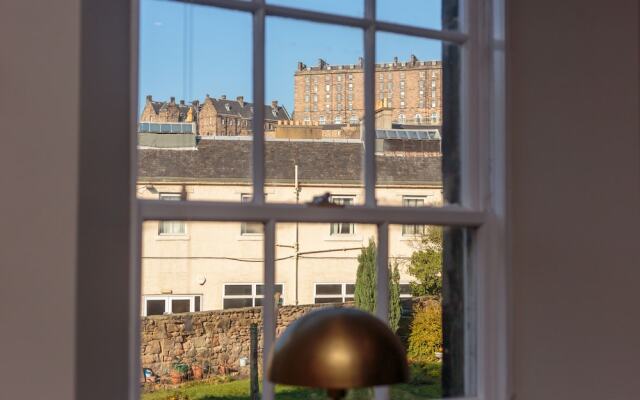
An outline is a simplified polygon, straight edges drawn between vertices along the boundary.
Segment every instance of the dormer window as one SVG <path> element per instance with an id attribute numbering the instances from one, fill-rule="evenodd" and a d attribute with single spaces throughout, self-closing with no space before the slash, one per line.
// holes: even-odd
<path id="1" fill-rule="evenodd" d="M 225 104 L 225 108 L 227 111 L 231 111 L 230 104 L 228 103 Z"/>
<path id="2" fill-rule="evenodd" d="M 276 108 L 272 108 L 272 115 L 277 118 L 277 110 Z"/>

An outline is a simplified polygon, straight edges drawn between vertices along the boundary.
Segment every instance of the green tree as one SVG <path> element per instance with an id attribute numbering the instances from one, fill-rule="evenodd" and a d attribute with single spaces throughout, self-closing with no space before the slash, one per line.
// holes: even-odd
<path id="1" fill-rule="evenodd" d="M 390 271 L 389 298 L 390 303 L 389 308 L 389 325 L 394 332 L 397 332 L 401 316 L 400 289 L 400 276 L 398 263 L 399 262 L 395 261 Z"/>
<path id="2" fill-rule="evenodd" d="M 354 299 L 356 306 L 361 309 L 372 313 L 375 312 L 376 298 L 376 281 L 377 277 L 376 268 L 376 246 L 374 241 L 370 240 L 368 246 L 363 248 L 358 258 L 358 265 L 355 288 Z M 394 332 L 397 331 L 401 314 L 400 295 L 400 288 L 399 284 L 400 276 L 397 263 L 396 262 L 390 272 L 389 292 L 390 296 L 389 313 L 389 325 Z"/>
<path id="3" fill-rule="evenodd" d="M 375 308 L 376 288 L 376 245 L 371 238 L 367 247 L 362 248 L 361 253 L 358 257 L 358 266 L 355 287 L 354 300 L 357 307 L 368 312 L 374 312 Z"/>
<path id="4" fill-rule="evenodd" d="M 419 249 L 412 254 L 408 271 L 415 279 L 411 284 L 413 296 L 421 296 L 426 295 L 441 296 L 442 290 L 442 259 L 443 231 L 441 227 L 427 227 L 425 234 L 421 239 Z"/>

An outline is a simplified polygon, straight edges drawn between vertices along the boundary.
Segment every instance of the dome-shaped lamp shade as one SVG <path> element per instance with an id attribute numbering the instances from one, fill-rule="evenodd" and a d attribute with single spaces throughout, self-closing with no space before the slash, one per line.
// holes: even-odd
<path id="1" fill-rule="evenodd" d="M 408 377 L 408 367 L 404 349 L 398 338 L 382 321 L 370 314 L 356 309 L 338 308 L 329 308 L 309 313 L 290 325 L 276 343 L 269 362 L 268 377 L 273 383 L 331 389 L 345 389 L 398 383 L 406 381 Z"/>

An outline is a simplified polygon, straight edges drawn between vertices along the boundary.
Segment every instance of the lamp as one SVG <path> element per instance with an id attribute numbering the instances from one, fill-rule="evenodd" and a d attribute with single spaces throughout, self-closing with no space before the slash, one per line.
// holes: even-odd
<path id="1" fill-rule="evenodd" d="M 339 399 L 345 396 L 347 389 L 379 385 L 387 385 L 406 381 L 408 377 L 408 366 L 404 349 L 398 337 L 380 320 L 369 313 L 349 308 L 328 308 L 309 313 L 291 324 L 276 343 L 268 364 L 268 379 L 275 383 L 299 386 L 326 388 L 331 399 Z"/>

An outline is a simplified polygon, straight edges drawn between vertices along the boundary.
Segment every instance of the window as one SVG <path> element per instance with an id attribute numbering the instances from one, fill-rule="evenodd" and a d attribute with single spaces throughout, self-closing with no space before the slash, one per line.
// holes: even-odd
<path id="1" fill-rule="evenodd" d="M 158 227 L 158 235 L 165 236 L 177 236 L 186 234 L 186 229 L 185 222 L 181 221 L 160 221 Z M 159 196 L 160 200 L 167 201 L 178 201 L 182 200 L 182 195 L 178 193 L 160 193 Z"/>
<path id="2" fill-rule="evenodd" d="M 420 125 L 422 118 L 421 114 L 416 114 L 415 117 L 415 121 L 418 125 L 419 123 Z"/>
<path id="3" fill-rule="evenodd" d="M 328 92 L 331 90 L 330 84 L 326 84 L 325 87 L 325 91 Z"/>
<path id="4" fill-rule="evenodd" d="M 246 283 L 235 283 L 233 284 L 224 284 L 223 291 L 223 309 L 228 309 L 248 307 L 255 307 L 263 305 L 264 291 L 264 284 Z M 284 284 L 275 284 L 275 293 L 278 299 L 279 305 L 284 304 Z"/>
<path id="5" fill-rule="evenodd" d="M 310 97 L 307 93 L 307 95 L 305 95 L 304 100 L 307 104 L 310 100 Z"/>
<path id="6" fill-rule="evenodd" d="M 403 99 L 404 99 L 405 95 L 405 93 L 406 92 L 402 91 L 400 93 L 400 98 Z"/>
<path id="7" fill-rule="evenodd" d="M 432 113 L 431 116 L 431 123 L 433 124 L 437 124 L 438 122 L 438 114 L 436 113 Z"/>
<path id="8" fill-rule="evenodd" d="M 504 181 L 501 177 L 501 132 L 490 128 L 489 121 L 501 121 L 500 115 L 494 115 L 491 99 L 495 92 L 489 89 L 500 71 L 491 67 L 489 51 L 493 45 L 488 36 L 491 31 L 491 0 L 473 3 L 474 7 L 459 7 L 466 14 L 450 20 L 462 24 L 471 21 L 473 26 L 445 26 L 441 29 L 425 29 L 394 23 L 376 23 L 375 1 L 365 3 L 367 17 L 338 17 L 329 13 L 319 15 L 314 11 L 296 12 L 287 7 L 275 6 L 268 1 L 248 2 L 227 0 L 211 2 L 202 8 L 220 6 L 250 17 L 253 24 L 253 81 L 249 86 L 255 88 L 251 101 L 260 107 L 267 102 L 264 97 L 265 55 L 272 44 L 265 45 L 265 19 L 284 17 L 343 25 L 361 32 L 366 28 L 363 64 L 363 112 L 366 123 L 362 130 L 362 154 L 365 162 L 359 165 L 364 178 L 358 190 L 363 192 L 364 204 L 346 210 L 339 207 L 315 208 L 280 204 L 276 207 L 264 204 L 265 182 L 269 175 L 265 169 L 265 133 L 260 131 L 262 121 L 254 122 L 253 144 L 248 151 L 254 151 L 247 180 L 253 194 L 250 204 L 231 204 L 216 200 L 179 204 L 146 200 L 138 203 L 140 221 L 168 220 L 239 221 L 247 225 L 257 220 L 264 225 L 264 254 L 275 254 L 277 223 L 291 223 L 291 214 L 302 223 L 312 222 L 331 225 L 331 235 L 354 234 L 354 223 L 330 223 L 334 221 L 348 221 L 352 214 L 361 228 L 364 224 L 375 224 L 378 235 L 378 277 L 388 270 L 389 224 L 433 224 L 456 227 L 456 232 L 464 231 L 464 241 L 447 242 L 473 266 L 473 273 L 468 275 L 463 263 L 447 266 L 459 279 L 449 281 L 456 293 L 464 293 L 464 305 L 459 298 L 445 299 L 446 304 L 456 303 L 442 314 L 458 331 L 445 331 L 445 347 L 443 365 L 461 367 L 453 374 L 442 371 L 447 378 L 465 377 L 451 397 L 470 395 L 484 400 L 488 394 L 504 394 L 495 379 L 486 379 L 505 369 L 503 339 L 504 314 L 500 306 L 502 240 L 504 223 L 500 207 Z M 443 164 L 447 169 L 444 181 L 445 203 L 443 207 L 390 207 L 382 196 L 376 198 L 376 183 L 381 169 L 376 169 L 374 112 L 372 98 L 375 94 L 371 79 L 375 79 L 376 59 L 377 34 L 396 32 L 430 40 L 443 41 L 443 45 L 464 50 L 464 57 L 453 57 L 443 60 L 444 74 L 452 84 L 442 85 L 445 111 L 453 98 L 460 99 L 460 106 L 453 107 L 464 123 L 455 124 L 461 132 L 452 132 L 452 126 L 443 126 L 441 135 L 461 135 L 454 143 L 461 143 L 464 153 L 452 148 L 443 149 Z M 218 283 L 216 301 L 227 300 L 226 308 L 261 303 L 256 283 L 229 283 L 229 290 Z M 272 351 L 275 340 L 275 311 L 266 300 L 262 314 L 264 352 Z M 265 279 L 262 296 L 269 300 L 278 289 L 275 285 L 275 257 L 265 256 L 264 261 Z M 314 298 L 332 298 L 346 301 L 349 296 L 346 280 L 337 280 L 341 288 L 314 288 Z M 264 379 L 264 398 L 273 398 L 274 386 Z M 386 320 L 386 304 L 379 304 L 377 315 Z M 388 72 L 388 96 L 391 101 L 393 73 Z M 342 123 L 342 117 L 325 113 L 327 119 Z M 375 394 L 378 400 L 390 398 L 382 389 Z M 296 110 L 296 119 L 312 120 L 309 116 Z M 468 97 L 452 93 L 458 85 Z M 383 284 L 377 291 L 383 299 L 386 291 Z M 473 251 L 466 254 L 466 243 L 473 243 Z M 458 340 L 447 343 L 446 337 L 451 334 Z M 299 2 L 290 7 L 304 8 L 304 4 Z M 317 81 L 314 77 L 314 93 L 318 92 Z M 465 71 L 460 78 L 455 76 L 456 71 Z M 489 100 L 468 104 L 477 98 Z M 458 186 L 463 195 L 456 194 Z M 158 310 L 161 304 L 152 303 Z M 307 97 L 305 111 L 309 110 Z M 441 119 L 435 113 L 435 122 Z"/>
<path id="9" fill-rule="evenodd" d="M 353 110 L 353 103 L 350 101 L 348 104 L 348 110 L 351 111 Z"/>
<path id="10" fill-rule="evenodd" d="M 241 222 L 241 235 L 263 235 L 263 223 L 247 222 Z M 241 203 L 249 203 L 252 197 L 251 194 L 241 194 Z"/>
<path id="11" fill-rule="evenodd" d="M 417 236 L 425 234 L 425 225 L 408 225 L 404 224 L 406 225 L 402 225 L 402 236 Z M 425 197 L 407 196 L 403 196 L 403 207 L 423 207 L 425 204 Z"/>
<path id="12" fill-rule="evenodd" d="M 355 283 L 316 283 L 314 286 L 314 304 L 341 303 L 353 301 L 355 290 Z"/>
<path id="13" fill-rule="evenodd" d="M 351 82 L 353 79 L 353 74 L 349 74 L 348 77 L 348 78 Z"/>
<path id="14" fill-rule="evenodd" d="M 355 233 L 354 224 L 352 223 L 332 223 L 330 227 L 330 235 L 352 235 Z M 337 205 L 345 206 L 349 206 L 354 204 L 355 196 L 331 196 L 331 202 Z"/>
<path id="15" fill-rule="evenodd" d="M 403 109 L 405 108 L 405 103 L 402 99 L 400 102 L 400 108 Z"/>
<path id="16" fill-rule="evenodd" d="M 319 123 L 320 125 L 324 125 L 326 122 L 325 118 L 324 116 L 320 116 L 319 119 Z"/>
<path id="17" fill-rule="evenodd" d="M 400 123 L 405 123 L 406 121 L 405 115 L 403 114 L 399 114 L 398 119 Z M 403 107 L 403 103 L 405 102 L 401 102 L 401 107 Z"/>
<path id="18" fill-rule="evenodd" d="M 197 312 L 201 310 L 201 295 L 147 295 L 143 297 L 142 308 L 142 315 L 146 316 L 172 314 L 191 312 Z"/>
<path id="19" fill-rule="evenodd" d="M 339 115 L 337 115 L 334 120 L 334 123 L 337 124 L 341 124 L 342 122 L 342 117 Z M 343 107 L 340 105 L 338 105 L 338 108 L 339 110 Z"/>
<path id="20" fill-rule="evenodd" d="M 348 90 L 351 90 L 349 91 L 353 90 L 353 83 L 349 82 L 351 83 L 348 83 Z"/>
<path id="21" fill-rule="evenodd" d="M 410 283 L 400 283 L 399 287 L 400 289 L 400 298 L 411 298 L 412 296 L 412 292 Z"/>
<path id="22" fill-rule="evenodd" d="M 431 108 L 435 108 L 437 104 L 436 101 L 437 100 L 432 100 L 431 103 Z"/>
<path id="23" fill-rule="evenodd" d="M 350 118 L 350 123 L 353 124 L 357 124 L 358 122 L 358 117 L 356 115 L 352 115 Z M 350 105 L 350 110 L 351 108 L 351 103 Z"/>

